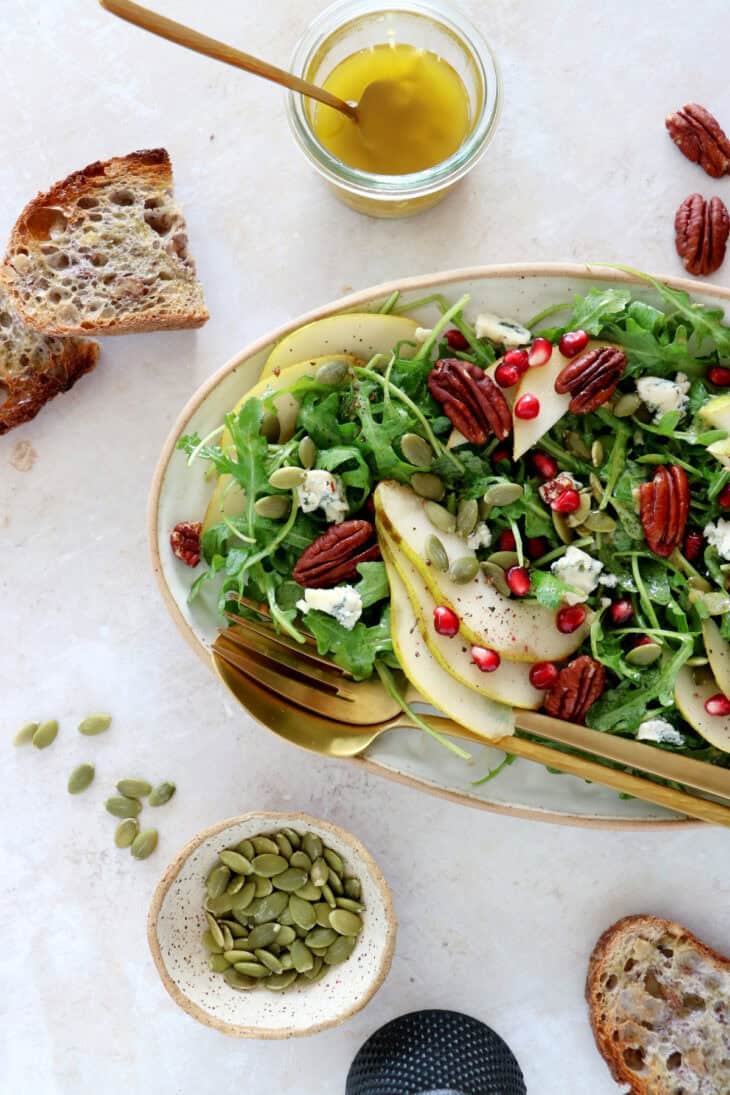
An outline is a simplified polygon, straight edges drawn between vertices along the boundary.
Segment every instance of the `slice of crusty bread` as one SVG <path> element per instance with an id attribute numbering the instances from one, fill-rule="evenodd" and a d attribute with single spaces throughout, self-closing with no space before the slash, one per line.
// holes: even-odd
<path id="1" fill-rule="evenodd" d="M 631 1095 L 728 1095 L 730 1091 L 730 959 L 723 957 L 678 924 L 647 915 L 629 916 L 612 925 L 599 939 L 590 960 L 586 991 L 596 1042 L 616 1081 L 630 1084 Z"/>
<path id="2" fill-rule="evenodd" d="M 174 198 L 170 155 L 162 148 L 91 164 L 30 201 L 13 228 L 5 262 L 8 285 L 22 320 L 44 333 L 57 335 L 100 334 L 109 335 L 201 326 L 208 318 L 202 288 L 196 279 L 193 259 L 189 256 L 185 220 Z"/>
<path id="3" fill-rule="evenodd" d="M 45 336 L 24 324 L 16 313 L 3 281 L 0 278 L 0 434 L 34 418 L 43 405 L 58 394 L 71 388 L 79 377 L 94 368 L 99 352 L 98 343 L 86 339 Z"/>

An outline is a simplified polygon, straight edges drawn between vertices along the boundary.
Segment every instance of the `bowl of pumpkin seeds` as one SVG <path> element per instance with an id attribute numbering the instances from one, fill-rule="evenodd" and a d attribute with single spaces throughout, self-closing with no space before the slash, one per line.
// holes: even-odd
<path id="1" fill-rule="evenodd" d="M 297 813 L 251 813 L 221 822 L 201 832 L 180 851 L 155 889 L 148 917 L 148 941 L 163 984 L 174 1001 L 197 1020 L 233 1037 L 282 1038 L 307 1035 L 339 1024 L 364 1007 L 385 980 L 391 963 L 397 929 L 389 887 L 368 850 L 353 836 L 330 822 Z"/>

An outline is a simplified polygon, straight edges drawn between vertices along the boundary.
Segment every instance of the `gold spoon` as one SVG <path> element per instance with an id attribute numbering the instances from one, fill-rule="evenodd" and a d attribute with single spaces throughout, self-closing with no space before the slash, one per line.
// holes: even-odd
<path id="1" fill-rule="evenodd" d="M 358 122 L 358 107 L 343 100 L 320 87 L 251 55 L 185 26 L 129 0 L 100 0 L 101 6 L 114 15 L 151 33 L 197 52 L 264 78 L 319 101 L 343 113 L 353 121 Z"/>

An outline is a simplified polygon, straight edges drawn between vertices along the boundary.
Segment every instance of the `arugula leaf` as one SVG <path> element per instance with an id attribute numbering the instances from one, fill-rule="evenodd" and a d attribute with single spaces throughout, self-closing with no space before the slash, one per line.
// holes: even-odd
<path id="1" fill-rule="evenodd" d="M 567 593 L 579 593 L 580 591 L 562 581 L 555 575 L 548 571 L 531 570 L 531 592 L 539 603 L 549 608 L 558 608 L 561 603 L 565 602 Z"/>
<path id="2" fill-rule="evenodd" d="M 582 297 L 575 297 L 573 303 L 573 310 L 570 321 L 570 327 L 574 329 L 583 329 L 593 336 L 598 336 L 610 321 L 616 322 L 619 317 L 623 317 L 631 300 L 631 293 L 628 289 L 618 288 L 608 288 L 604 289 L 592 288 Z"/>
<path id="3" fill-rule="evenodd" d="M 352 674 L 355 679 L 364 679 L 371 676 L 374 670 L 375 659 L 384 653 L 393 653 L 390 631 L 390 604 L 383 609 L 380 620 L 371 626 L 359 621 L 351 631 L 346 630 L 332 617 L 316 610 L 310 610 L 306 615 L 304 624 L 316 639 L 318 651 L 321 655 L 329 654 L 337 664 Z"/>
<path id="4" fill-rule="evenodd" d="M 384 563 L 380 561 L 371 561 L 358 564 L 357 570 L 362 578 L 354 587 L 361 598 L 364 610 L 379 601 L 389 597 L 390 590 Z"/>

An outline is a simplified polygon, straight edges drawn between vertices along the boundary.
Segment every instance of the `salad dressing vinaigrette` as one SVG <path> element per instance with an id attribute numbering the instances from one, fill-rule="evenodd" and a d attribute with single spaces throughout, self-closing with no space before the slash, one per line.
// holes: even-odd
<path id="1" fill-rule="evenodd" d="M 314 131 L 321 144 L 348 166 L 372 173 L 398 175 L 427 169 L 447 159 L 463 144 L 471 128 L 469 95 L 461 78 L 450 64 L 435 53 L 408 45 L 390 42 L 363 49 L 342 60 L 324 81 L 324 87 L 345 100 L 360 103 L 365 89 L 369 88 L 358 124 L 328 106 L 318 104 L 314 116 Z"/>

